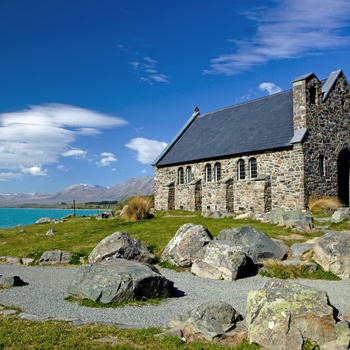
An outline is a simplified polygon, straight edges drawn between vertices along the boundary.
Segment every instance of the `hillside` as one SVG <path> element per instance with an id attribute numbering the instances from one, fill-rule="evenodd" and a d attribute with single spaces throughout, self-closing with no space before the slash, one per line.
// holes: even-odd
<path id="1" fill-rule="evenodd" d="M 130 178 L 124 182 L 111 187 L 104 187 L 96 185 L 76 184 L 70 186 L 53 194 L 45 193 L 18 193 L 10 194 L 0 193 L 0 207 L 10 207 L 34 204 L 38 205 L 51 204 L 71 203 L 74 199 L 78 203 L 94 202 L 99 201 L 116 201 L 120 202 L 130 197 L 137 195 L 148 195 L 153 194 L 153 176 L 146 176 L 148 177 L 136 178 Z"/>

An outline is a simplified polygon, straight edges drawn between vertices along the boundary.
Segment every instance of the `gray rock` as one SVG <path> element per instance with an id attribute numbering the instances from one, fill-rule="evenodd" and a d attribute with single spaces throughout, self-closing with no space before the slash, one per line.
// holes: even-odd
<path id="1" fill-rule="evenodd" d="M 36 224 L 40 224 L 49 223 L 54 219 L 52 219 L 48 217 L 42 217 L 44 218 L 39 218 L 36 222 Z"/>
<path id="2" fill-rule="evenodd" d="M 285 260 L 281 262 L 282 267 L 283 266 L 287 266 L 304 267 L 305 271 L 310 274 L 316 271 L 318 267 L 317 268 L 317 264 L 310 262 L 303 261 L 295 259 L 288 259 L 290 260 Z"/>
<path id="3" fill-rule="evenodd" d="M 56 231 L 55 231 L 52 229 L 51 229 L 46 232 L 46 236 L 51 236 L 55 235 Z"/>
<path id="4" fill-rule="evenodd" d="M 120 214 L 121 217 L 125 214 L 129 207 L 129 205 L 128 204 L 124 205 L 124 206 L 121 211 Z"/>
<path id="5" fill-rule="evenodd" d="M 6 257 L 6 262 L 10 264 L 21 264 L 21 259 L 16 257 Z"/>
<path id="6" fill-rule="evenodd" d="M 307 231 L 311 230 L 314 226 L 313 225 L 313 220 L 310 212 L 306 211 L 285 211 L 279 208 L 271 211 L 270 215 L 270 219 L 272 223 L 279 225 L 285 225 L 289 227 L 293 227 L 300 231 Z"/>
<path id="7" fill-rule="evenodd" d="M 320 347 L 341 337 L 349 333 L 349 327 L 348 323 L 340 333 L 336 331 L 336 321 L 334 318 L 334 309 L 330 304 L 326 293 L 288 281 L 273 279 L 267 281 L 263 287 L 259 290 L 249 292 L 248 296 L 246 314 L 246 322 L 248 330 L 248 338 L 250 342 L 255 342 L 267 349 L 292 350 L 302 349 L 303 341 L 306 340 L 316 341 Z"/>
<path id="8" fill-rule="evenodd" d="M 220 241 L 216 240 L 208 243 L 206 246 L 202 248 L 204 252 L 204 257 L 195 261 L 192 266 L 191 272 L 201 277 L 205 277 L 215 279 L 222 279 L 232 281 L 244 275 L 244 271 L 247 264 L 247 257 L 245 253 L 240 250 L 230 242 Z"/>
<path id="9" fill-rule="evenodd" d="M 341 222 L 347 218 L 349 218 L 350 214 L 350 208 L 346 207 L 348 208 L 343 208 L 339 209 L 333 213 L 333 214 L 331 218 L 331 222 L 333 223 L 337 223 Z"/>
<path id="10" fill-rule="evenodd" d="M 231 242 L 237 246 L 237 248 L 244 252 L 247 256 L 251 258 L 255 264 L 257 264 L 271 258 L 273 259 L 282 260 L 285 256 L 285 252 L 270 238 L 264 233 L 252 227 L 248 226 L 244 226 L 239 228 L 234 228 L 222 230 L 217 237 L 217 240 L 221 240 Z"/>
<path id="11" fill-rule="evenodd" d="M 123 232 L 116 232 L 101 240 L 98 244 L 93 250 L 90 254 L 88 258 L 89 263 L 93 263 L 108 259 L 121 258 L 131 260 L 136 260 L 142 262 L 150 263 L 155 257 L 139 239 L 130 237 L 127 233 Z"/>
<path id="12" fill-rule="evenodd" d="M 336 232 L 338 231 L 330 231 L 323 236 L 316 239 L 314 246 L 314 257 L 315 261 L 321 265 L 324 270 L 332 272 L 338 276 L 343 279 L 350 279 L 350 231 Z"/>
<path id="13" fill-rule="evenodd" d="M 230 305 L 221 301 L 214 301 L 212 302 L 206 303 L 199 306 L 195 309 L 174 317 L 169 323 L 169 327 L 173 328 L 174 327 L 181 329 L 185 338 L 191 339 L 192 336 L 200 334 L 209 341 L 223 336 L 227 332 L 234 328 L 237 322 L 242 320 L 241 315 Z"/>
<path id="14" fill-rule="evenodd" d="M 0 288 L 7 288 L 23 286 L 27 285 L 29 283 L 24 282 L 19 276 L 4 276 L 0 275 Z"/>
<path id="15" fill-rule="evenodd" d="M 79 298 L 85 298 L 104 303 L 115 302 L 122 302 L 135 299 L 138 300 L 145 298 L 149 299 L 157 297 L 161 298 L 171 296 L 173 287 L 173 282 L 163 277 L 154 266 L 130 260 L 122 259 L 113 259 L 91 264 L 81 265 L 74 278 L 70 283 L 68 287 L 68 293 Z"/>
<path id="16" fill-rule="evenodd" d="M 22 258 L 22 264 L 24 265 L 28 265 L 32 263 L 33 261 L 34 263 L 34 259 L 32 258 Z"/>
<path id="17" fill-rule="evenodd" d="M 73 253 L 65 251 L 57 250 L 53 250 L 51 251 L 47 251 L 43 253 L 39 260 L 40 265 L 41 264 L 52 264 L 69 263 L 69 262 L 73 255 Z"/>
<path id="18" fill-rule="evenodd" d="M 195 259 L 200 258 L 198 255 L 200 250 L 204 246 L 213 239 L 211 234 L 204 226 L 187 223 L 180 227 L 173 238 L 170 241 L 165 248 L 161 256 L 161 261 L 168 261 L 172 264 L 177 266 L 186 267 L 190 267 Z"/>
<path id="19" fill-rule="evenodd" d="M 296 243 L 291 246 L 292 256 L 294 258 L 299 258 L 304 254 L 309 251 L 313 249 L 313 245 L 310 243 L 304 242 L 302 243 Z"/>

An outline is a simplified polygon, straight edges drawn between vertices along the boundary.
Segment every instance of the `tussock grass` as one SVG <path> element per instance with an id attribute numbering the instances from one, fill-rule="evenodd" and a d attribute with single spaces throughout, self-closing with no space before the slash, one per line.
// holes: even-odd
<path id="1" fill-rule="evenodd" d="M 309 210 L 313 213 L 320 213 L 326 210 L 336 210 L 344 206 L 342 202 L 338 198 L 329 196 L 328 197 L 314 198 L 310 198 L 308 204 Z"/>
<path id="2" fill-rule="evenodd" d="M 149 213 L 151 208 L 153 208 L 154 204 L 153 199 L 149 197 L 145 197 L 139 196 L 138 197 L 134 197 L 129 200 L 127 204 L 128 206 L 123 216 L 124 220 L 128 222 L 134 222 L 140 220 L 147 219 L 151 217 L 150 213 Z"/>
<path id="3" fill-rule="evenodd" d="M 271 259 L 265 262 L 263 268 L 259 270 L 259 274 L 266 277 L 284 279 L 291 279 L 302 278 L 313 279 L 336 280 L 340 280 L 340 278 L 331 272 L 323 270 L 321 266 L 317 264 L 317 270 L 311 273 L 308 272 L 305 265 L 300 265 L 296 266 L 290 265 L 287 266 L 282 264 L 280 261 Z"/>

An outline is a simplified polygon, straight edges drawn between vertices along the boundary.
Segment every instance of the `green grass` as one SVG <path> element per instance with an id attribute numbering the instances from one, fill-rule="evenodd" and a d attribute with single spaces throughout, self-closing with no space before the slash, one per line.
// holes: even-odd
<path id="1" fill-rule="evenodd" d="M 154 349 L 161 350 L 253 350 L 261 349 L 257 344 L 249 344 L 246 340 L 236 347 L 222 345 L 218 343 L 196 342 L 184 342 L 179 338 L 171 336 L 159 337 L 154 336 L 162 331 L 156 328 L 142 329 L 135 330 L 129 329 L 122 329 L 114 326 L 96 325 L 90 324 L 77 327 L 61 321 L 55 321 L 37 322 L 24 320 L 14 317 L 0 317 L 1 326 L 0 329 L 0 349 L 13 350 L 24 350 L 28 349 L 47 350 L 65 350 L 70 349 L 74 350 L 103 349 L 129 350 L 133 349 L 146 350 Z M 102 339 L 107 339 L 111 342 L 101 342 Z"/>
<path id="2" fill-rule="evenodd" d="M 288 279 L 304 278 L 309 279 L 337 280 L 341 280 L 342 279 L 329 271 L 325 271 L 321 266 L 317 264 L 317 268 L 315 272 L 309 273 L 304 265 L 294 266 L 290 266 L 282 265 L 280 261 L 272 260 L 265 263 L 265 268 L 259 270 L 259 274 L 262 276 L 271 278 Z"/>
<path id="3" fill-rule="evenodd" d="M 124 231 L 133 237 L 141 239 L 152 252 L 159 258 L 166 245 L 180 227 L 186 223 L 202 224 L 215 236 L 223 229 L 249 225 L 264 232 L 271 237 L 279 239 L 284 236 L 288 236 L 295 231 L 289 228 L 282 227 L 253 220 L 233 220 L 232 218 L 218 219 L 202 217 L 200 213 L 181 211 L 173 211 L 168 213 L 162 212 L 155 213 L 155 218 L 133 222 L 126 222 L 120 218 L 98 220 L 93 217 L 72 217 L 61 223 L 55 224 L 36 224 L 23 227 L 0 230 L 0 256 L 31 257 L 38 258 L 44 251 L 58 249 L 75 253 L 76 263 L 79 257 L 87 257 L 100 240 L 116 231 Z M 321 232 L 315 232 L 305 235 L 305 240 L 321 235 Z M 50 228 L 54 228 L 56 232 L 52 237 L 45 235 Z M 293 244 L 294 240 L 287 240 L 286 244 Z"/>
<path id="4" fill-rule="evenodd" d="M 138 238 L 159 258 L 166 245 L 184 223 L 200 224 L 206 227 L 215 238 L 223 229 L 245 226 L 251 226 L 262 231 L 271 237 L 279 239 L 287 237 L 296 232 L 291 229 L 253 220 L 233 220 L 232 218 L 218 219 L 202 217 L 200 213 L 181 211 L 156 212 L 153 219 L 127 222 L 120 218 L 99 220 L 92 218 L 72 217 L 59 224 L 39 224 L 16 228 L 0 230 L 0 256 L 27 257 L 39 258 L 44 251 L 58 249 L 75 253 L 70 263 L 79 263 L 80 256 L 86 258 L 97 244 L 105 237 L 116 231 L 125 231 L 134 238 Z M 245 341 L 237 347 L 225 346 L 219 343 L 193 342 L 183 342 L 180 338 L 166 336 L 162 338 L 153 336 L 161 331 L 157 329 L 130 330 L 100 325 L 86 325 L 78 327 L 58 321 L 35 322 L 12 317 L 0 317 L 0 349 L 12 350 L 31 349 L 117 349 L 121 350 L 142 349 L 204 350 L 208 349 L 219 350 L 229 349 L 244 350 L 257 350 L 260 346 Z M 302 235 L 305 241 L 313 237 L 323 235 L 320 231 Z M 106 337 L 114 340 L 115 344 L 98 342 L 98 340 Z M 56 233 L 53 237 L 45 235 L 50 228 L 54 228 Z M 283 240 L 289 245 L 297 241 L 291 239 Z M 169 267 L 165 261 L 162 267 Z"/>

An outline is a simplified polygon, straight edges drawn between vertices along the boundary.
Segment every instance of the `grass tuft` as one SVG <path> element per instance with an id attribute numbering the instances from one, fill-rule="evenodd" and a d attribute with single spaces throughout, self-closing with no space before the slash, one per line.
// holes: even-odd
<path id="1" fill-rule="evenodd" d="M 313 213 L 320 213 L 326 210 L 337 210 L 345 205 L 338 198 L 329 196 L 328 197 L 314 198 L 310 198 L 308 204 L 309 210 Z"/>
<path id="2" fill-rule="evenodd" d="M 152 198 L 148 197 L 144 197 L 138 196 L 139 197 L 134 197 L 129 200 L 127 204 L 128 206 L 123 216 L 124 220 L 128 222 L 134 222 L 140 220 L 147 219 L 152 217 L 150 214 L 150 209 L 153 208 L 154 204 Z"/>

